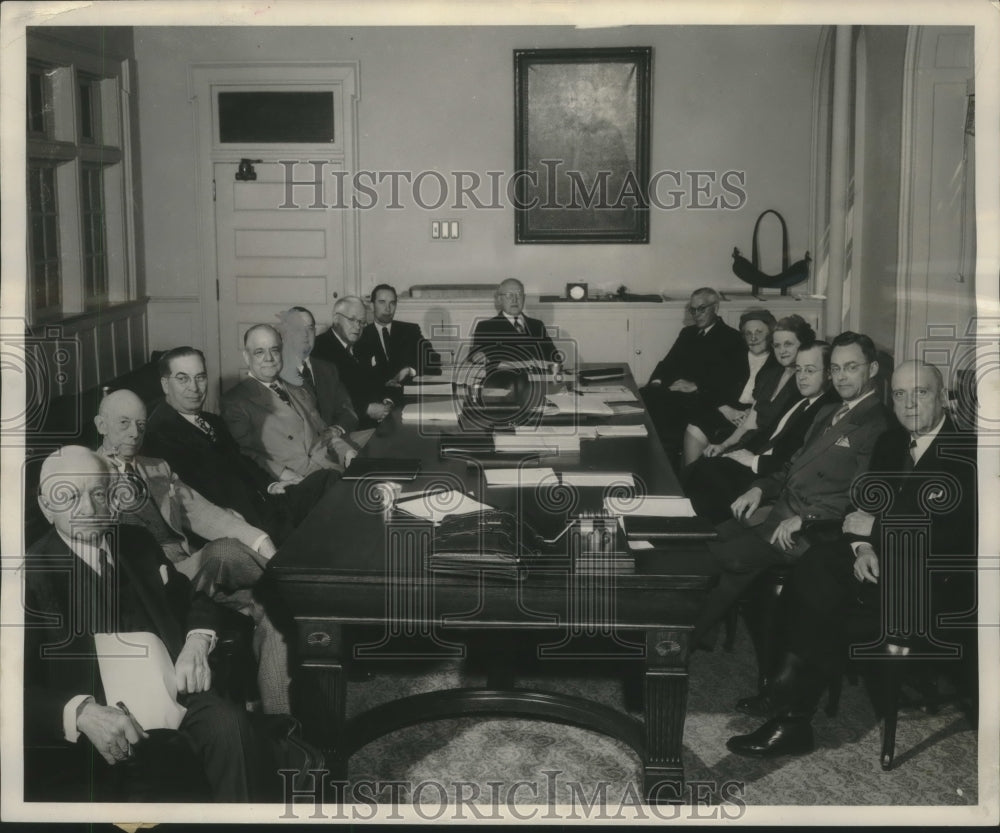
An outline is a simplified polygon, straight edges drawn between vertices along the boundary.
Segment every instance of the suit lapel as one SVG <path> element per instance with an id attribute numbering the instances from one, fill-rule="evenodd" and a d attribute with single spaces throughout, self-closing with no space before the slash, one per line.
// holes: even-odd
<path id="1" fill-rule="evenodd" d="M 813 459 L 826 451 L 830 446 L 850 441 L 850 436 L 863 425 L 870 410 L 878 405 L 877 397 L 873 394 L 850 410 L 835 426 L 830 426 L 833 417 L 840 408 L 839 404 L 831 405 L 831 412 L 816 420 L 813 425 L 811 439 L 803 448 L 796 462 L 800 464 Z"/>

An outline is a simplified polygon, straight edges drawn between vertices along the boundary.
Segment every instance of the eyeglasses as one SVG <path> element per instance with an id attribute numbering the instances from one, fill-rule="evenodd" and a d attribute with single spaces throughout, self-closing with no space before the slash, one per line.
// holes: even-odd
<path id="1" fill-rule="evenodd" d="M 508 300 L 520 300 L 524 298 L 524 292 L 514 291 L 516 292 L 508 292 L 498 293 L 500 297 L 504 298 Z"/>
<path id="2" fill-rule="evenodd" d="M 814 366 L 795 366 L 795 373 L 799 375 L 814 375 L 820 372 L 822 368 L 818 368 Z"/>
<path id="3" fill-rule="evenodd" d="M 356 318 L 354 317 L 348 316 L 342 313 L 336 313 L 341 317 L 347 321 L 358 326 L 363 326 L 367 323 L 365 319 Z"/>
<path id="4" fill-rule="evenodd" d="M 280 357 L 282 353 L 282 349 L 279 347 L 274 347 L 270 348 L 258 348 L 252 351 L 251 355 L 258 360 L 263 359 L 265 356 L 273 358 Z"/>
<path id="5" fill-rule="evenodd" d="M 715 302 L 712 303 L 699 305 L 700 306 L 688 306 L 688 310 L 695 315 L 699 315 L 703 313 L 707 310 L 715 306 Z"/>
<path id="6" fill-rule="evenodd" d="M 207 384 L 207 374 L 204 373 L 198 374 L 193 377 L 185 373 L 178 373 L 169 377 L 176 381 L 180 385 L 183 387 L 187 387 L 194 383 L 196 387 L 198 387 Z"/>
<path id="7" fill-rule="evenodd" d="M 903 389 L 896 389 L 892 391 L 893 399 L 899 401 L 907 399 L 911 396 L 915 396 L 919 400 L 927 400 L 932 394 L 930 390 L 925 388 L 921 388 L 912 391 L 908 391 Z"/>

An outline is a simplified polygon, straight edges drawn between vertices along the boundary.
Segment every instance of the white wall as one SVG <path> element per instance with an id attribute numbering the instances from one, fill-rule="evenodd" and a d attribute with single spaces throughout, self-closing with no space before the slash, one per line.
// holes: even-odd
<path id="1" fill-rule="evenodd" d="M 813 75 L 819 27 L 702 27 L 578 30 L 563 27 L 447 28 L 135 28 L 134 36 L 139 75 L 147 287 L 154 298 L 175 298 L 188 315 L 197 317 L 198 257 L 195 247 L 195 128 L 187 81 L 190 64 L 213 61 L 359 61 L 361 96 L 358 112 L 361 168 L 381 170 L 513 171 L 513 49 L 520 48 L 649 45 L 654 49 L 651 170 L 746 171 L 747 204 L 740 210 L 652 210 L 649 245 L 514 245 L 513 209 L 428 212 L 416 207 L 391 212 L 382 208 L 361 212 L 361 289 L 386 280 L 404 289 L 414 283 L 466 281 L 490 283 L 506 275 L 518 275 L 532 292 L 561 292 L 565 281 L 584 277 L 593 286 L 626 284 L 631 291 L 664 291 L 680 297 L 703 283 L 736 290 L 744 286 L 730 273 L 732 246 L 748 252 L 754 219 L 765 207 L 781 210 L 789 224 L 793 260 L 807 248 Z M 457 216 L 463 221 L 463 238 L 454 244 L 430 241 L 430 219 Z M 153 327 L 152 341 L 179 338 L 177 318 L 168 328 Z"/>

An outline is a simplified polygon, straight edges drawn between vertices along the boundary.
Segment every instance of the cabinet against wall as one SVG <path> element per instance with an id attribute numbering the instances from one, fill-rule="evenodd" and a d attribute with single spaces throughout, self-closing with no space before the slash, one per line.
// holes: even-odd
<path id="1" fill-rule="evenodd" d="M 526 313 L 545 321 L 550 333 L 567 355 L 567 363 L 588 362 L 628 363 L 637 382 L 641 385 L 646 382 L 656 365 L 666 354 L 685 322 L 686 301 L 667 301 L 660 303 L 632 302 L 566 302 L 540 303 L 537 299 L 527 298 Z M 416 321 L 438 351 L 459 358 L 463 358 L 462 346 L 470 341 L 476 321 L 494 316 L 496 312 L 492 299 L 462 298 L 455 300 L 400 297 L 397 313 L 400 320 Z M 817 300 L 799 301 L 790 296 L 775 296 L 762 301 L 752 297 L 735 296 L 723 304 L 721 316 L 735 327 L 743 310 L 753 307 L 765 307 L 778 319 L 793 312 L 799 314 L 821 334 L 822 302 Z"/>

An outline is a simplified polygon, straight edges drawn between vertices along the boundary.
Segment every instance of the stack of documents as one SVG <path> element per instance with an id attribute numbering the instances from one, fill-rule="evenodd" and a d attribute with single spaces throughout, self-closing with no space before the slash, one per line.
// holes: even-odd
<path id="1" fill-rule="evenodd" d="M 597 439 L 597 426 L 579 426 L 570 424 L 563 425 L 516 426 L 513 431 L 517 435 L 532 436 L 542 439 L 553 437 L 559 438 L 568 436 L 572 436 L 581 439 Z"/>
<path id="2" fill-rule="evenodd" d="M 608 402 L 633 402 L 638 401 L 638 397 L 631 389 L 624 385 L 589 385 L 584 388 L 579 389 L 582 394 L 589 395 L 598 395 Z"/>
<path id="3" fill-rule="evenodd" d="M 461 404 L 455 399 L 450 397 L 430 400 L 422 400 L 418 402 L 405 405 L 402 411 L 401 417 L 403 424 L 423 424 L 429 422 L 444 422 L 457 424 L 461 410 Z"/>
<path id="4" fill-rule="evenodd" d="M 618 487 L 634 489 L 635 485 L 632 474 L 627 472 L 622 473 L 604 472 L 584 472 L 560 472 L 559 477 L 562 484 L 578 487 Z"/>
<path id="5" fill-rule="evenodd" d="M 615 413 L 610 406 L 604 401 L 601 394 L 586 394 L 571 392 L 551 394 L 546 397 L 548 403 L 556 406 L 558 414 L 569 414 L 611 416 Z"/>
<path id="6" fill-rule="evenodd" d="M 490 469 L 485 471 L 486 482 L 488 487 L 534 487 L 544 483 L 554 485 L 558 483 L 554 470 L 546 467 L 536 468 L 502 468 Z"/>
<path id="7" fill-rule="evenodd" d="M 600 438 L 619 437 L 645 437 L 648 433 L 646 426 L 643 424 L 636 424 L 632 425 L 602 425 L 596 427 L 596 436 Z"/>
<path id="8" fill-rule="evenodd" d="M 453 393 L 453 384 L 449 381 L 442 381 L 440 377 L 423 377 L 430 379 L 436 379 L 436 381 L 422 381 L 418 382 L 414 381 L 404 386 L 403 390 L 405 395 L 412 396 L 451 396 Z"/>
<path id="9" fill-rule="evenodd" d="M 631 515 L 651 517 L 695 517 L 696 513 L 689 500 L 685 497 L 665 496 L 617 496 L 613 495 L 605 498 L 604 503 L 605 510 L 614 515 Z"/>
<path id="10" fill-rule="evenodd" d="M 494 437 L 494 448 L 497 453 L 511 453 L 538 452 L 551 455 L 576 453 L 580 452 L 580 437 L 569 434 L 559 435 L 548 434 L 542 435 L 527 433 L 496 433 Z"/>

